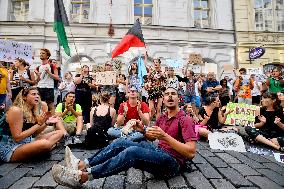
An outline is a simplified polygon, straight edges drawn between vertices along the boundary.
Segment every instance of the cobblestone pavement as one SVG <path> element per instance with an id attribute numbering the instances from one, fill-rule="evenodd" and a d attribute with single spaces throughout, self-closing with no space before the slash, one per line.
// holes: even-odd
<path id="1" fill-rule="evenodd" d="M 262 156 L 248 152 L 244 153 L 240 153 L 231 151 L 227 151 L 213 150 L 209 148 L 209 144 L 204 142 L 198 142 L 198 148 L 196 157 L 193 160 L 191 172 L 186 172 L 181 175 L 169 180 L 155 180 L 151 174 L 132 168 L 125 172 L 105 178 L 97 179 L 87 183 L 83 188 L 114 189 L 130 189 L 145 188 L 149 189 L 188 188 L 207 189 L 207 188 L 230 189 L 236 188 L 247 189 L 263 188 L 264 189 L 277 189 L 284 188 L 284 164 L 277 163 L 272 156 Z M 58 189 L 67 187 L 57 185 L 53 180 L 51 173 L 51 168 L 54 163 L 64 164 L 64 147 L 57 147 L 47 159 L 31 163 L 6 163 L 0 165 L 0 188 L 11 188 L 15 189 L 36 188 L 54 188 Z M 82 159 L 97 151 L 95 150 L 86 150 L 73 148 L 72 150 L 76 156 Z"/>

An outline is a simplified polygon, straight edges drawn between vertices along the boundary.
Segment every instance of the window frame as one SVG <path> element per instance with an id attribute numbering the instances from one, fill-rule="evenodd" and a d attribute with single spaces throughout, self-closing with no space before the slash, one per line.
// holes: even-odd
<path id="1" fill-rule="evenodd" d="M 85 1 L 87 0 L 70 0 L 70 21 L 73 23 L 89 23 L 89 18 L 91 6 L 90 7 L 91 3 L 91 0 Z M 86 16 L 83 14 L 84 12 L 83 6 L 85 5 L 89 5 L 88 10 L 89 8 L 89 11 L 87 15 L 87 18 L 84 18 Z M 76 9 L 72 6 L 77 5 L 81 6 L 78 8 L 80 9 Z M 74 13 L 74 10 L 79 10 L 79 13 Z M 78 21 L 75 21 L 75 17 L 76 19 L 78 16 Z M 83 21 L 83 19 L 87 20 L 85 21 Z"/>
<path id="2" fill-rule="evenodd" d="M 28 0 L 11 0 L 10 3 L 11 3 L 10 14 L 10 20 L 13 21 L 28 21 L 29 12 L 30 6 L 30 1 Z M 20 10 L 19 12 L 20 14 L 15 15 L 15 8 L 17 3 L 21 3 L 19 4 L 20 6 Z M 26 9 L 26 4 L 28 5 L 27 10 Z M 18 17 L 22 19 L 17 19 Z"/>
<path id="3" fill-rule="evenodd" d="M 150 5 L 150 3 L 145 3 L 145 0 L 141 0 L 141 3 L 135 3 L 135 0 L 134 1 L 134 5 L 133 10 L 134 14 L 134 18 L 137 17 L 141 18 L 140 19 L 141 24 L 145 25 L 148 24 L 146 25 L 151 25 L 153 21 L 153 0 L 152 0 Z M 149 6 L 152 10 L 151 11 L 151 15 L 147 16 L 144 16 L 148 14 L 145 14 L 145 8 L 149 8 Z M 141 7 L 142 8 L 141 15 L 140 14 L 136 14 L 135 12 L 135 8 L 137 7 Z M 146 22 L 145 24 L 145 18 L 151 18 L 151 23 L 147 24 Z"/>
<path id="4" fill-rule="evenodd" d="M 265 3 L 265 0 L 253 0 L 254 20 L 254 26 L 256 31 L 261 31 L 280 32 L 284 32 L 284 17 L 283 17 L 281 21 L 279 16 L 278 18 L 278 12 L 284 11 L 284 4 L 282 8 L 278 9 L 277 8 L 277 0 L 270 0 L 271 2 L 271 9 L 269 8 L 264 7 Z M 261 1 L 261 7 L 259 8 L 256 7 L 257 3 L 255 2 L 260 1 Z M 271 11 L 271 18 L 269 19 L 268 20 L 267 11 L 268 13 L 270 9 Z M 270 22 L 271 22 L 271 27 L 266 27 L 268 26 L 267 23 Z M 258 20 L 256 14 L 259 13 L 260 13 L 261 16 L 258 16 Z M 284 13 L 282 13 L 283 15 L 284 15 Z M 283 24 L 280 23 L 282 22 Z M 280 26 L 280 30 L 279 28 Z"/>
<path id="5" fill-rule="evenodd" d="M 192 1 L 193 5 L 193 21 L 194 27 L 206 28 L 210 28 L 211 23 L 210 22 L 210 3 L 209 1 L 211 0 L 194 0 Z M 207 17 L 206 21 L 208 22 L 208 25 L 204 26 L 203 12 L 206 11 L 207 13 Z M 199 20 L 200 26 L 195 23 L 197 20 L 195 17 L 195 12 L 198 11 L 199 11 L 199 17 L 198 22 Z M 202 1 L 207 1 L 207 6 L 205 9 L 202 5 Z M 195 1 L 198 1 L 199 2 L 199 6 L 197 8 L 195 5 Z"/>

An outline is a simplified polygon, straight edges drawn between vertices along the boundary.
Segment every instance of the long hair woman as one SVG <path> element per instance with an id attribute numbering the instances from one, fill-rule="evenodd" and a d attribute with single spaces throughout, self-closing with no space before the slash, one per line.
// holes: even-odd
<path id="1" fill-rule="evenodd" d="M 20 58 L 16 58 L 15 60 L 15 64 L 16 70 L 12 71 L 10 75 L 10 80 L 12 95 L 12 101 L 14 101 L 19 92 L 25 87 L 28 87 L 33 85 L 36 83 L 34 74 L 27 68 L 28 64 L 25 60 Z"/>
<path id="2" fill-rule="evenodd" d="M 284 118 L 283 109 L 280 104 L 281 104 L 276 93 L 263 93 L 261 102 L 262 106 L 261 108 L 257 110 L 256 115 L 254 128 L 248 126 L 244 128 L 246 132 L 249 136 L 250 140 L 250 142 L 257 142 L 262 143 L 274 148 L 275 149 L 283 152 L 284 150 Z"/>
<path id="3" fill-rule="evenodd" d="M 25 88 L 20 92 L 22 96 L 22 102 L 16 106 L 12 106 L 6 113 L 6 123 L 4 123 L 2 132 L 0 135 L 1 140 L 0 143 L 0 160 L 7 162 L 19 162 L 29 160 L 33 158 L 40 157 L 40 154 L 50 151 L 55 147 L 57 142 L 62 138 L 63 132 L 59 130 L 48 133 L 34 139 L 34 136 L 36 136 L 43 131 L 46 127 L 46 122 L 50 115 L 47 113 L 40 118 L 37 115 L 37 106 L 39 102 L 39 94 L 38 90 L 34 86 L 29 88 Z"/>

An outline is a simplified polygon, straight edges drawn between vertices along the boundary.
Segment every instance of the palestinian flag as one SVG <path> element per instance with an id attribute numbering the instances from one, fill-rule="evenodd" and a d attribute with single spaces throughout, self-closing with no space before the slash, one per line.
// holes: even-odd
<path id="1" fill-rule="evenodd" d="M 144 40 L 139 19 L 137 19 L 133 26 L 128 31 L 121 41 L 115 48 L 112 52 L 112 58 L 113 58 L 125 52 L 131 47 L 145 47 L 145 43 Z"/>
<path id="2" fill-rule="evenodd" d="M 70 55 L 70 49 L 68 45 L 68 42 L 64 26 L 69 26 L 69 23 L 68 18 L 66 14 L 65 8 L 63 2 L 63 0 L 54 0 L 54 11 L 55 9 L 54 16 L 54 20 L 53 29 L 57 34 L 58 41 L 60 46 L 63 46 L 65 52 L 69 57 Z"/>

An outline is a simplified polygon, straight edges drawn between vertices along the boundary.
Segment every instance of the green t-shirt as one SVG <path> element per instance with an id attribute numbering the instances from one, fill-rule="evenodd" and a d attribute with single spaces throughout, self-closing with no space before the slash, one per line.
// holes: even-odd
<path id="1" fill-rule="evenodd" d="M 269 92 L 274 93 L 280 92 L 284 92 L 284 85 L 280 84 L 280 81 L 273 78 L 269 78 L 270 85 L 269 88 Z"/>
<path id="2" fill-rule="evenodd" d="M 66 122 L 72 122 L 76 121 L 76 118 L 70 111 L 68 112 L 67 113 L 63 118 L 63 121 Z M 55 112 L 57 113 L 61 113 L 63 112 L 62 109 L 62 103 L 59 103 L 56 108 Z M 76 104 L 76 110 L 74 111 L 78 112 L 82 112 L 81 106 L 78 104 Z M 65 108 L 66 110 L 66 107 Z"/>

